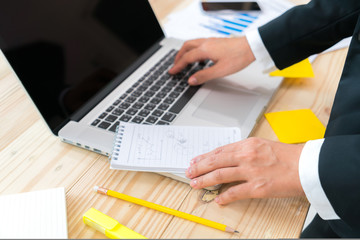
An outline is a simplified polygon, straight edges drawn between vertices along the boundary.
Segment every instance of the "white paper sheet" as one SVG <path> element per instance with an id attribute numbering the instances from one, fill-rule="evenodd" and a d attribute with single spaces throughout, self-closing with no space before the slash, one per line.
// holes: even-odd
<path id="1" fill-rule="evenodd" d="M 20 239 L 48 239 L 52 238 L 63 239 L 67 239 L 67 220 L 66 213 L 65 188 L 56 188 L 45 190 L 9 195 L 0 196 L 0 238 L 13 239 L 15 238 Z"/>

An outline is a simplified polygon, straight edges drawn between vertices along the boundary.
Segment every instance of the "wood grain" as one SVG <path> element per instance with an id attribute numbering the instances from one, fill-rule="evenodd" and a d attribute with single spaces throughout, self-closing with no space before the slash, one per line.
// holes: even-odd
<path id="1" fill-rule="evenodd" d="M 1 57 L 0 64 L 0 195 L 64 186 L 66 190 L 69 238 L 103 238 L 104 236 L 83 224 L 82 216 L 89 208 L 93 207 L 116 219 L 121 223 L 150 238 L 294 238 L 299 237 L 308 207 L 306 198 L 272 199 L 251 199 L 238 201 L 227 206 L 219 206 L 213 202 L 204 204 L 200 199 L 203 190 L 193 190 L 186 184 L 152 173 L 144 173 L 110 170 L 107 157 L 63 143 L 50 132 L 5 60 Z M 267 112 L 305 108 L 311 108 L 326 126 L 347 50 L 339 50 L 319 57 L 314 64 L 315 78 L 286 79 L 269 105 Z M 102 185 L 117 191 L 212 220 L 226 224 L 239 230 L 240 234 L 229 234 L 120 200 L 94 193 L 91 188 L 96 185 Z M 150 0 L 157 16 L 164 21 L 169 13 L 185 6 L 190 1 L 164 0 Z M 277 140 L 267 121 L 262 117 L 252 135 Z"/>

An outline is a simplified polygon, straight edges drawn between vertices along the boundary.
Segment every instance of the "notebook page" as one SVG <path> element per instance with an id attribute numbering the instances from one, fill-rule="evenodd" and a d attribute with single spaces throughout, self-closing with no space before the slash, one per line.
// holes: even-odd
<path id="1" fill-rule="evenodd" d="M 0 196 L 0 238 L 15 238 L 38 239 L 46 239 L 55 238 L 62 239 L 67 238 L 67 222 L 66 211 L 65 188 L 55 188 L 46 190 L 23 193 L 11 195 Z"/>
<path id="2" fill-rule="evenodd" d="M 191 159 L 199 155 L 210 151 L 220 146 L 235 142 L 241 139 L 240 128 L 224 127 L 172 126 L 147 125 L 143 125 L 127 123 L 121 123 L 118 135 L 119 135 L 114 148 L 111 166 L 113 168 L 128 170 L 165 172 L 184 173 L 188 167 Z"/>

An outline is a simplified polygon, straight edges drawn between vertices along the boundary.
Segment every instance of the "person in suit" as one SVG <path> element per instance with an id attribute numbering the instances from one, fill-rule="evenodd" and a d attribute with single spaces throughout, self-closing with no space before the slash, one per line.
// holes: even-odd
<path id="1" fill-rule="evenodd" d="M 191 76 L 188 81 L 190 85 L 197 85 L 213 79 L 237 72 L 256 60 L 262 62 L 266 69 L 273 64 L 281 70 L 314 54 L 319 53 L 335 44 L 346 37 L 352 36 L 351 42 L 335 98 L 324 138 L 297 145 L 286 144 L 258 138 L 251 138 L 221 147 L 193 159 L 186 173 L 191 180 L 191 187 L 200 188 L 222 183 L 240 182 L 219 195 L 215 200 L 219 204 L 226 204 L 236 200 L 247 198 L 260 198 L 306 196 L 317 212 L 315 218 L 303 232 L 301 237 L 322 238 L 343 237 L 347 238 L 360 237 L 360 36 L 360 0 L 313 0 L 307 4 L 294 7 L 279 17 L 243 37 L 222 39 L 218 38 L 190 40 L 185 43 L 176 56 L 173 68 L 168 72 L 175 74 L 192 62 L 210 59 L 215 63 L 212 67 L 200 71 Z"/>

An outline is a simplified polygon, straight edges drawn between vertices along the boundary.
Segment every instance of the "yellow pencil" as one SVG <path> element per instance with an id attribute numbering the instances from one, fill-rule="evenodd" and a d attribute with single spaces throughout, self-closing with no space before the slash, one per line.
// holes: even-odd
<path id="1" fill-rule="evenodd" d="M 117 192 L 101 187 L 95 186 L 94 191 L 98 193 L 114 197 L 133 203 L 153 209 L 159 211 L 175 216 L 191 221 L 207 226 L 224 231 L 232 233 L 239 233 L 239 232 L 223 224 L 219 223 L 199 217 L 173 209 L 160 205 L 140 199 L 130 196 Z"/>

